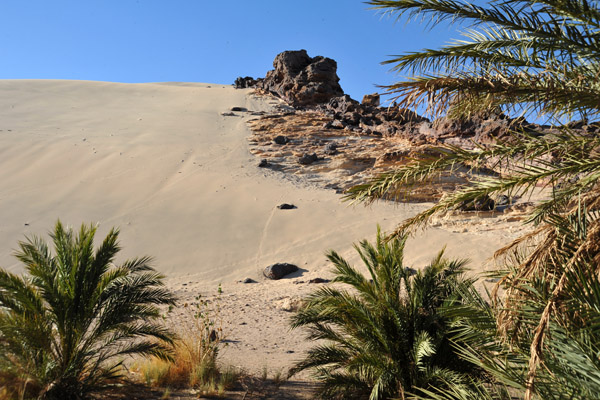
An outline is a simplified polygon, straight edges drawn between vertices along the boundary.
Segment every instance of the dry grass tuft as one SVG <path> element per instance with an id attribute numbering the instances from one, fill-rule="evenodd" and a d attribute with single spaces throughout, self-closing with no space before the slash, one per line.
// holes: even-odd
<path id="1" fill-rule="evenodd" d="M 174 388 L 194 388 L 202 395 L 221 395 L 236 382 L 239 373 L 233 368 L 220 368 L 217 363 L 219 349 L 223 342 L 222 323 L 220 313 L 219 296 L 211 302 L 198 296 L 192 304 L 183 304 L 184 308 L 189 311 L 185 317 L 176 321 L 178 337 L 173 346 L 173 356 L 171 361 L 163 360 L 155 357 L 135 364 L 133 370 L 138 373 L 146 384 L 151 387 Z M 165 321 L 173 324 L 173 318 L 166 316 Z M 219 286 L 218 292 L 220 296 L 221 290 Z"/>

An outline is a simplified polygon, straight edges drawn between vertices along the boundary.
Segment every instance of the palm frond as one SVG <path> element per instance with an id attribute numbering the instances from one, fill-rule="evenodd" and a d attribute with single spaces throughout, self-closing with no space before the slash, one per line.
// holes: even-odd
<path id="1" fill-rule="evenodd" d="M 147 257 L 126 261 L 121 267 L 112 264 L 120 248 L 118 241 L 118 230 L 111 230 L 100 246 L 94 251 L 95 226 L 82 225 L 77 235 L 58 221 L 51 235 L 54 247 L 54 255 L 43 240 L 37 237 L 29 238 L 22 242 L 16 256 L 25 266 L 28 276 L 20 277 L 0 269 L 0 367 L 15 371 L 36 383 L 41 390 L 40 397 L 79 398 L 89 391 L 97 389 L 100 382 L 116 376 L 120 362 L 114 359 L 137 354 L 168 357 L 173 334 L 158 323 L 159 306 L 174 304 L 174 296 L 163 286 L 163 277 L 151 268 Z"/>

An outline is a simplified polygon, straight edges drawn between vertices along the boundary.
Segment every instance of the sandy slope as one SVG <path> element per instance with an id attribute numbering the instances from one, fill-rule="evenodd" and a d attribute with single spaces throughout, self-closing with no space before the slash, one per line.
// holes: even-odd
<path id="1" fill-rule="evenodd" d="M 389 230 L 398 221 L 422 209 L 423 205 L 347 207 L 336 193 L 291 183 L 275 173 L 257 168 L 257 161 L 248 151 L 246 141 L 248 112 L 225 117 L 220 114 L 237 105 L 255 111 L 269 111 L 276 102 L 255 97 L 249 91 L 208 84 L 128 84 L 70 81 L 0 81 L 0 265 L 15 272 L 22 269 L 10 254 L 24 235 L 47 233 L 57 219 L 76 227 L 82 222 L 99 223 L 101 236 L 112 226 L 120 226 L 124 257 L 148 254 L 155 256 L 157 268 L 167 274 L 170 284 L 186 299 L 213 289 L 221 282 L 225 291 L 223 316 L 226 330 L 233 342 L 224 354 L 229 361 L 250 368 L 270 367 L 283 368 L 297 356 L 297 348 L 303 346 L 297 333 L 283 347 L 271 345 L 287 335 L 287 313 L 276 308 L 276 303 L 286 297 L 295 297 L 312 289 L 313 285 L 292 283 L 320 276 L 326 277 L 328 266 L 322 253 L 331 247 L 354 260 L 351 243 L 374 235 L 377 223 Z M 472 258 L 476 267 L 513 234 L 503 231 L 456 233 L 434 227 L 410 243 L 406 258 L 418 268 L 446 243 L 449 255 Z M 280 282 L 265 282 L 260 271 L 271 262 L 294 262 L 303 269 L 302 273 Z M 297 205 L 296 210 L 279 210 L 275 207 L 283 201 Z M 247 276 L 261 282 L 251 285 L 236 283 Z"/>

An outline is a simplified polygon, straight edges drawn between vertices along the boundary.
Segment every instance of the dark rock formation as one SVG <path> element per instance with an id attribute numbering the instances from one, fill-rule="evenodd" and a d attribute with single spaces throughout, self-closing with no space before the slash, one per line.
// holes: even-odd
<path id="1" fill-rule="evenodd" d="M 343 95 L 337 97 L 331 98 L 326 106 L 326 110 L 335 113 L 343 114 L 356 111 L 360 105 L 357 101 L 353 99 L 348 95 Z"/>
<path id="2" fill-rule="evenodd" d="M 510 198 L 506 195 L 500 195 L 496 197 L 495 204 L 496 207 L 501 206 L 507 206 L 511 204 L 512 202 Z"/>
<path id="3" fill-rule="evenodd" d="M 260 78 L 259 80 L 255 80 L 254 78 L 248 76 L 246 77 L 237 77 L 234 83 L 234 87 L 237 89 L 250 88 L 256 86 L 259 81 L 260 83 Z"/>
<path id="4" fill-rule="evenodd" d="M 279 205 L 278 204 L 277 208 L 283 210 L 296 209 L 297 207 L 295 205 L 286 203 L 283 203 Z"/>
<path id="5" fill-rule="evenodd" d="M 495 202 L 488 196 L 486 195 L 482 197 L 471 201 L 466 201 L 462 203 L 458 208 L 462 211 L 489 211 L 494 210 L 495 206 Z"/>
<path id="6" fill-rule="evenodd" d="M 305 50 L 286 51 L 277 55 L 273 63 L 274 70 L 269 71 L 264 79 L 258 86 L 264 90 L 273 93 L 287 101 L 291 105 L 296 107 L 309 106 L 328 102 L 333 97 L 343 95 L 343 91 L 340 86 L 337 74 L 337 63 L 332 59 L 320 56 L 311 58 Z"/>
<path id="7" fill-rule="evenodd" d="M 267 168 L 271 166 L 271 164 L 265 159 L 263 159 L 259 162 L 258 167 L 261 168 Z"/>
<path id="8" fill-rule="evenodd" d="M 529 123 L 523 118 L 512 119 L 503 114 L 493 113 L 480 113 L 465 119 L 454 119 L 447 117 L 443 117 L 435 120 L 431 125 L 432 131 L 437 140 L 444 141 L 449 138 L 468 138 L 477 143 L 482 144 L 490 144 L 500 140 L 507 139 L 511 131 L 523 131 L 530 132 L 539 131 L 542 127 Z"/>
<path id="9" fill-rule="evenodd" d="M 370 94 L 364 95 L 361 104 L 364 105 L 374 107 L 379 107 L 380 105 L 380 95 L 377 93 L 372 93 L 374 94 Z"/>
<path id="10" fill-rule="evenodd" d="M 288 137 L 281 135 L 277 135 L 273 140 L 274 143 L 280 145 L 284 145 L 288 143 L 289 142 L 289 138 L 286 138 Z"/>
<path id="11" fill-rule="evenodd" d="M 299 157 L 298 162 L 303 165 L 309 165 L 319 160 L 319 159 L 316 153 L 310 154 L 306 154 L 306 153 Z"/>
<path id="12" fill-rule="evenodd" d="M 298 266 L 288 263 L 277 263 L 269 266 L 264 269 L 263 274 L 266 278 L 274 280 L 278 280 L 291 273 L 298 271 Z"/>
<path id="13" fill-rule="evenodd" d="M 485 145 L 511 139 L 510 132 L 516 130 L 531 133 L 548 131 L 538 125 L 530 124 L 523 118 L 511 119 L 500 113 L 489 112 L 477 114 L 465 119 L 439 118 L 432 122 L 410 110 L 399 107 L 394 103 L 387 107 L 380 107 L 380 95 L 376 93 L 365 95 L 361 103 L 344 94 L 339 84 L 337 73 L 337 63 L 332 59 L 320 56 L 311 58 L 304 49 L 296 51 L 285 51 L 277 55 L 273 63 L 274 70 L 269 71 L 264 79 L 255 80 L 250 77 L 236 79 L 236 86 L 245 87 L 252 84 L 261 89 L 286 100 L 293 108 L 318 111 L 331 118 L 321 126 L 325 129 L 337 129 L 359 134 L 387 137 L 394 136 L 404 139 L 416 146 L 427 145 L 451 144 L 456 146 L 472 148 L 474 143 Z M 570 123 L 570 127 L 586 132 L 595 133 L 600 132 L 600 124 L 593 125 L 583 120 Z M 302 157 L 301 164 L 307 165 L 313 162 L 310 158 Z"/>
<path id="14" fill-rule="evenodd" d="M 378 102 L 375 95 L 367 95 L 367 101 L 361 104 L 346 95 L 332 98 L 327 104 L 318 106 L 317 109 L 333 119 L 324 125 L 323 128 L 345 129 L 350 131 L 369 135 L 382 136 L 390 136 L 399 134 L 410 140 L 414 138 L 418 125 L 423 122 L 428 122 L 428 120 L 409 110 L 400 108 L 396 106 L 384 107 L 375 106 Z M 426 141 L 421 140 L 423 145 Z"/>
<path id="15" fill-rule="evenodd" d="M 330 281 L 331 280 L 327 279 L 317 277 L 317 278 L 312 279 L 307 283 L 312 284 L 329 283 Z"/>
<path id="16" fill-rule="evenodd" d="M 338 153 L 337 146 L 335 143 L 328 143 L 325 147 L 323 152 L 328 155 L 334 155 Z"/>

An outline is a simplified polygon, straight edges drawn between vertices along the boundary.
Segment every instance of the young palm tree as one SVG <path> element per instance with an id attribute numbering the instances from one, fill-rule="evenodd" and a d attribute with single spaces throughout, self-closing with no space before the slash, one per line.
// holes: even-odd
<path id="1" fill-rule="evenodd" d="M 448 336 L 450 321 L 440 312 L 444 306 L 460 301 L 458 289 L 470 286 L 473 282 L 462 278 L 464 261 L 450 261 L 444 258 L 442 252 L 424 269 L 415 273 L 403 265 L 403 253 L 406 237 L 396 238 L 387 243 L 379 232 L 375 246 L 364 240 L 355 247 L 369 272 L 365 277 L 334 251 L 327 254 L 334 267 L 335 277 L 333 281 L 348 286 L 350 290 L 324 287 L 308 297 L 306 306 L 293 317 L 292 326 L 307 328 L 310 340 L 324 341 L 309 351 L 305 359 L 296 364 L 289 375 L 305 370 L 312 370 L 316 378 L 322 383 L 320 394 L 323 398 L 358 398 L 385 399 L 397 396 L 403 399 L 411 392 L 443 380 L 454 381 L 475 368 L 458 358 L 451 347 Z"/>
<path id="2" fill-rule="evenodd" d="M 149 257 L 136 258 L 115 266 L 114 261 L 120 249 L 117 230 L 112 229 L 98 248 L 94 251 L 95 227 L 82 225 L 77 235 L 58 221 L 51 235 L 55 252 L 40 238 L 34 237 L 20 242 L 16 257 L 24 264 L 27 274 L 21 277 L 0 269 L 0 368 L 2 375 L 37 389 L 40 399 L 82 399 L 108 380 L 118 377 L 123 357 L 138 354 L 168 357 L 168 343 L 172 343 L 172 334 L 156 321 L 159 316 L 159 306 L 174 304 L 174 297 L 163 285 L 162 276 L 149 267 Z"/>

